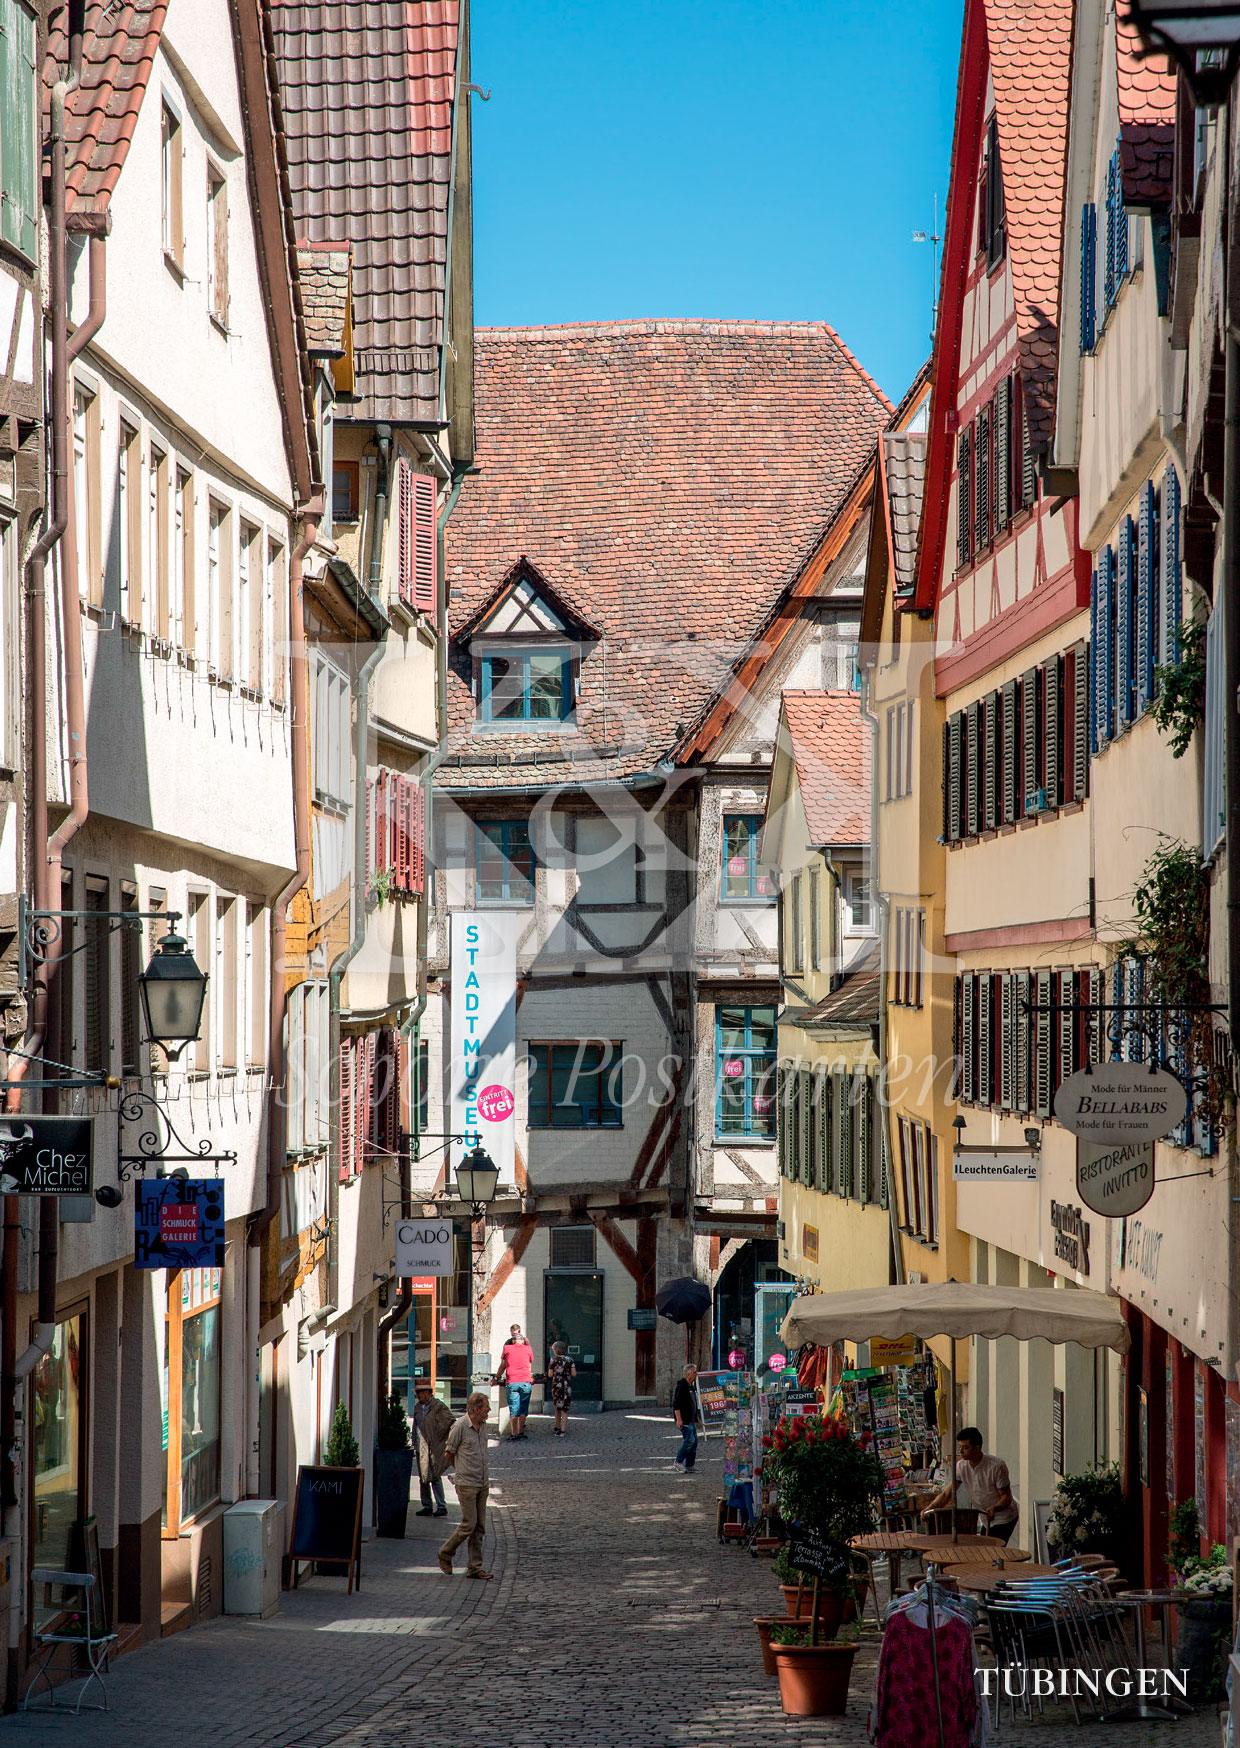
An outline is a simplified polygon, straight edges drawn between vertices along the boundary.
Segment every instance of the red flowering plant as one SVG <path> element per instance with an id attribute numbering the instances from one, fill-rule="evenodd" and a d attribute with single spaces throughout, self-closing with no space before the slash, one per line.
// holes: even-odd
<path id="1" fill-rule="evenodd" d="M 869 1448 L 870 1434 L 855 1438 L 844 1420 L 830 1416 L 801 1415 L 779 1421 L 774 1432 L 764 1438 L 764 1479 L 777 1485 L 780 1514 L 785 1521 L 837 1553 L 843 1570 L 850 1569 L 849 1543 L 856 1537 L 873 1531 L 877 1525 L 877 1510 L 882 1497 L 885 1477 L 879 1461 Z"/>

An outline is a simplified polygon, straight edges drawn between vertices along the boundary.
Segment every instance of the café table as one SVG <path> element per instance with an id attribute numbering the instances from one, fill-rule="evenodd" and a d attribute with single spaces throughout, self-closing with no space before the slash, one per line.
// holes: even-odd
<path id="1" fill-rule="evenodd" d="M 961 1535 L 954 1540 L 950 1535 L 914 1534 L 906 1539 L 909 1549 L 940 1566 L 1001 1563 L 1012 1564 L 1026 1561 L 1030 1558 L 1028 1551 L 1008 1546 L 997 1537 Z"/>
<path id="2" fill-rule="evenodd" d="M 1029 1562 L 1020 1566 L 1019 1572 L 991 1566 L 953 1566 L 950 1576 L 960 1589 L 987 1595 L 1001 1585 L 1033 1579 L 1063 1577 L 1057 1567 Z"/>
<path id="3" fill-rule="evenodd" d="M 873 1560 L 876 1555 L 885 1554 L 888 1562 L 889 1596 L 895 1597 L 900 1582 L 902 1557 L 913 1550 L 911 1544 L 915 1537 L 911 1531 L 880 1531 L 861 1535 L 852 1539 L 850 1549 L 864 1557 L 870 1570 L 871 1592 L 877 1595 L 873 1572 Z"/>
<path id="4" fill-rule="evenodd" d="M 1176 1589 L 1163 1590 L 1149 1589 L 1120 1591 L 1113 1598 L 1115 1605 L 1133 1608 L 1134 1627 L 1135 1669 L 1141 1671 L 1147 1667 L 1144 1611 L 1146 1607 L 1158 1609 L 1161 1617 L 1163 1644 L 1167 1643 L 1166 1610 L 1171 1606 L 1180 1605 L 1193 1600 L 1192 1594 Z M 1177 1697 L 1167 1695 L 1164 1703 L 1143 1696 L 1129 1700 L 1116 1710 L 1104 1714 L 1100 1721 L 1104 1723 L 1138 1721 L 1150 1719 L 1172 1720 L 1192 1710 L 1191 1706 Z"/>

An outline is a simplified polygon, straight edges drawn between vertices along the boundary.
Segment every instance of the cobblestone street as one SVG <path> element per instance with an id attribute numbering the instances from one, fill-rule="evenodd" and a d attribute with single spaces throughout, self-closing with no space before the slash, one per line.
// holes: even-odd
<path id="1" fill-rule="evenodd" d="M 775 1682 L 764 1679 L 752 1616 L 773 1612 L 777 1595 L 769 1567 L 715 1541 L 713 1529 L 721 1466 L 717 1441 L 703 1443 L 695 1480 L 671 1472 L 674 1435 L 668 1420 L 618 1412 L 574 1419 L 569 1438 L 556 1441 L 545 1418 L 532 1418 L 528 1443 L 493 1449 L 489 1585 L 465 1580 L 463 1549 L 451 1581 L 438 1572 L 435 1557 L 444 1524 L 411 1516 L 407 1541 L 367 1543 L 361 1594 L 346 1598 L 343 1582 L 319 1578 L 281 1600 L 281 1614 L 263 1623 L 221 1620 L 131 1654 L 118 1662 L 109 1681 L 109 1714 L 33 1711 L 0 1720 L 0 1739 L 95 1748 L 216 1748 L 255 1743 L 274 1748 L 402 1748 L 421 1741 L 489 1742 L 516 1748 L 768 1748 L 769 1743 L 861 1745 L 877 1640 L 870 1615 L 845 1720 L 784 1719 Z M 998 1740 L 1056 1748 L 1061 1743 L 1144 1745 L 1166 1725 L 1075 1728 L 1056 1713 L 1038 1726 L 1004 1724 Z M 1220 1739 L 1214 1710 L 1175 1726 L 1177 1748 L 1211 1748 Z"/>

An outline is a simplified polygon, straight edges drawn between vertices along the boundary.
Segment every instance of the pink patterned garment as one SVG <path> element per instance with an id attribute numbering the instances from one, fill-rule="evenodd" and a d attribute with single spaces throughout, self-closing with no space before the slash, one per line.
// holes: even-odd
<path id="1" fill-rule="evenodd" d="M 880 1654 L 871 1734 L 878 1748 L 940 1748 L 929 1627 L 910 1618 L 910 1611 L 893 1615 L 886 1625 Z M 973 1678 L 973 1647 L 971 1629 L 958 1617 L 945 1612 L 936 1615 L 936 1639 L 943 1722 L 943 1748 L 967 1748 L 976 1719 L 977 1702 Z M 924 1608 L 915 1612 L 924 1619 Z"/>

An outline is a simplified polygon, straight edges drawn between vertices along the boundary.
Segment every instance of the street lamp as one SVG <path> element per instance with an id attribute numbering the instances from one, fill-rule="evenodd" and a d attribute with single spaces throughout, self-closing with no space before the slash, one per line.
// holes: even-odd
<path id="1" fill-rule="evenodd" d="M 461 1200 L 470 1204 L 472 1217 L 477 1220 L 483 1217 L 486 1206 L 494 1200 L 498 1186 L 499 1169 L 480 1145 L 475 1145 L 460 1161 L 457 1168 L 457 1189 Z"/>
<path id="2" fill-rule="evenodd" d="M 1240 5 L 1228 0 L 1128 0 L 1126 19 L 1139 33 L 1149 53 L 1166 53 L 1182 68 L 1199 105 L 1214 108 L 1225 100 L 1240 59 Z"/>
<path id="3" fill-rule="evenodd" d="M 171 1059 L 178 1059 L 187 1044 L 198 1039 L 208 976 L 198 968 L 185 939 L 172 930 L 160 941 L 147 968 L 138 978 L 141 1003 L 150 1042 L 163 1048 Z"/>

